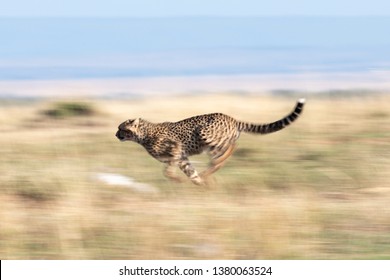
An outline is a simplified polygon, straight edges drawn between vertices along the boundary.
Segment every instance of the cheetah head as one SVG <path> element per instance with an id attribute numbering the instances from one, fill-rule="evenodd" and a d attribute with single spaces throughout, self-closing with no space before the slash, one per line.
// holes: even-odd
<path id="1" fill-rule="evenodd" d="M 136 119 L 130 119 L 120 124 L 117 131 L 116 136 L 120 141 L 137 141 L 139 132 L 139 125 L 140 119 L 138 118 Z"/>

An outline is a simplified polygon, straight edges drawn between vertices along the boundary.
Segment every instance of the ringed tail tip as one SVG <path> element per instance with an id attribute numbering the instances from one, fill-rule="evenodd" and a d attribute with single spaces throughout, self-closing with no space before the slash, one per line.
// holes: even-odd
<path id="1" fill-rule="evenodd" d="M 298 103 L 302 103 L 301 104 L 305 103 L 306 99 L 304 98 L 300 98 L 299 100 L 298 98 Z"/>

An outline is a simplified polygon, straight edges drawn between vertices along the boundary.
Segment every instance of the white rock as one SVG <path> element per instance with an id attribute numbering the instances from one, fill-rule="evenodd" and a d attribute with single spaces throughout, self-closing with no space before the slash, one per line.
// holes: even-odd
<path id="1" fill-rule="evenodd" d="M 158 189 L 148 184 L 136 182 L 133 178 L 118 174 L 110 173 L 97 173 L 93 176 L 98 180 L 109 185 L 124 186 L 138 192 L 149 193 L 158 193 L 159 191 Z"/>

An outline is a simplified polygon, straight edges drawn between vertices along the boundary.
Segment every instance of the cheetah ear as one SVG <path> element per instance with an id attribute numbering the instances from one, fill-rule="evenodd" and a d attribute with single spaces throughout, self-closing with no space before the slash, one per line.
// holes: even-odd
<path id="1" fill-rule="evenodd" d="M 136 129 L 137 128 L 139 124 L 140 118 L 136 118 L 135 120 L 134 118 L 133 125 Z"/>

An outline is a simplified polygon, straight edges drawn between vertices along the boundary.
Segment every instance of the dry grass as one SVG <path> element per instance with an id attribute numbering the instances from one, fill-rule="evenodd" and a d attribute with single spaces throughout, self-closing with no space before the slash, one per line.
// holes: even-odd
<path id="1" fill-rule="evenodd" d="M 161 164 L 148 156 L 143 148 L 133 143 L 119 143 L 114 136 L 117 125 L 125 119 L 140 116 L 152 121 L 175 120 L 198 114 L 220 111 L 243 120 L 265 122 L 281 117 L 292 109 L 295 99 L 264 96 L 205 95 L 200 96 L 160 98 L 148 100 L 108 101 L 87 101 L 96 109 L 94 115 L 57 118 L 49 118 L 41 113 L 52 106 L 50 102 L 17 103 L 0 106 L 0 152 L 0 259 L 7 259 L 389 259 L 390 253 L 390 98 L 386 96 L 335 98 L 309 98 L 302 118 L 286 130 L 267 136 L 242 135 L 236 152 L 223 169 L 215 173 L 213 186 L 206 190 L 190 184 L 173 184 L 163 177 Z M 122 186 L 110 186 L 96 180 L 95 172 L 109 172 L 125 175 L 158 188 L 158 193 L 141 193 Z M 204 157 L 198 157 L 196 165 L 205 167 Z"/>

